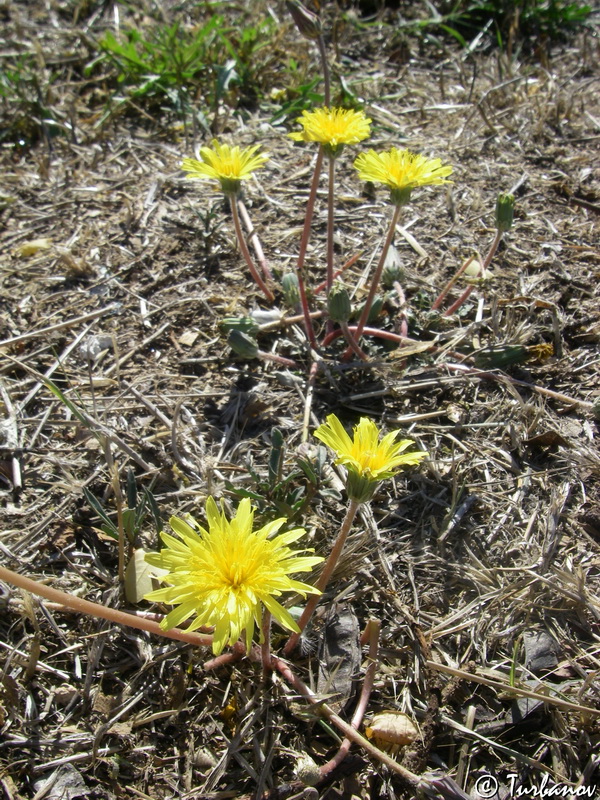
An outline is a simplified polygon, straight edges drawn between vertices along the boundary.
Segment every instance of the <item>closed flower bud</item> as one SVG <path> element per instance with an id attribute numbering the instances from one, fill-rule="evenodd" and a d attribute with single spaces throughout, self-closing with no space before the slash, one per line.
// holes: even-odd
<path id="1" fill-rule="evenodd" d="M 340 323 L 344 323 L 349 320 L 351 313 L 351 304 L 348 292 L 341 284 L 337 283 L 332 286 L 328 296 L 328 313 L 331 320 Z"/>
<path id="2" fill-rule="evenodd" d="M 387 289 L 391 289 L 394 285 L 395 282 L 402 282 L 404 276 L 404 272 L 401 266 L 397 263 L 390 263 L 385 266 L 382 273 L 382 285 Z"/>
<path id="3" fill-rule="evenodd" d="M 236 329 L 232 329 L 229 333 L 228 340 L 228 344 L 236 354 L 245 359 L 253 359 L 258 357 L 259 350 L 257 342 L 250 336 Z"/>
<path id="4" fill-rule="evenodd" d="M 310 11 L 298 0 L 286 0 L 286 6 L 294 21 L 301 35 L 310 40 L 317 40 L 321 34 L 322 30 L 320 21 L 316 14 Z"/>
<path id="5" fill-rule="evenodd" d="M 378 295 L 377 295 L 374 300 L 370 309 L 367 324 L 370 324 L 376 321 L 380 315 L 383 309 L 384 303 L 384 298 Z M 364 303 L 358 310 L 359 317 L 364 307 Z"/>
<path id="6" fill-rule="evenodd" d="M 511 194 L 498 194 L 496 205 L 496 227 L 498 231 L 505 232 L 511 229 L 513 223 L 514 205 L 514 196 Z"/>
<path id="7" fill-rule="evenodd" d="M 259 327 L 255 320 L 250 317 L 225 317 L 219 324 L 219 326 L 224 332 L 228 332 L 232 330 L 236 330 L 248 335 L 253 336 L 258 333 Z"/>
<path id="8" fill-rule="evenodd" d="M 296 273 L 286 273 L 282 279 L 282 289 L 286 305 L 293 308 L 296 307 L 300 300 L 300 296 L 298 279 Z"/>

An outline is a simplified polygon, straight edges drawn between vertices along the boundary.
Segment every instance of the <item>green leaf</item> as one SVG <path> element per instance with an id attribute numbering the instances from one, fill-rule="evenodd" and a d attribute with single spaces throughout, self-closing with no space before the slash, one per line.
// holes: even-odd
<path id="1" fill-rule="evenodd" d="M 108 528 L 113 532 L 108 534 L 110 535 L 115 534 L 118 539 L 118 528 L 109 517 L 101 504 L 93 494 L 88 489 L 84 487 L 83 490 L 84 495 L 88 503 L 98 515 Z"/>

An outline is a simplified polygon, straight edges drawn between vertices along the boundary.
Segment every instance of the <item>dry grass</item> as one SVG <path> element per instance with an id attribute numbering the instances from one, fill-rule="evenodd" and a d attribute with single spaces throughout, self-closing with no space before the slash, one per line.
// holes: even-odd
<path id="1" fill-rule="evenodd" d="M 456 165 L 451 192 L 425 191 L 407 209 L 396 244 L 403 267 L 412 336 L 432 343 L 432 349 L 401 360 L 378 350 L 373 367 L 339 369 L 333 357 L 314 387 L 311 425 L 333 410 L 349 422 L 367 414 L 388 428 L 400 427 L 432 456 L 420 469 L 384 486 L 356 527 L 330 595 L 352 607 L 362 627 L 373 616 L 382 620 L 381 661 L 368 711 L 403 709 L 417 721 L 423 736 L 395 757 L 416 773 L 440 769 L 472 796 L 477 776 L 490 772 L 508 792 L 511 771 L 527 786 L 538 785 L 543 774 L 573 787 L 594 784 L 600 733 L 597 674 L 600 664 L 600 459 L 592 405 L 600 399 L 597 216 L 600 209 L 598 43 L 589 34 L 551 53 L 546 67 L 482 53 L 413 53 L 410 65 L 391 62 L 389 44 L 376 29 L 358 34 L 348 25 L 336 30 L 345 73 L 378 126 L 370 147 L 400 143 Z M 124 481 L 128 466 L 153 493 L 162 514 L 200 510 L 208 494 L 225 494 L 225 483 L 252 489 L 248 463 L 265 476 L 271 428 L 283 430 L 290 469 L 300 448 L 306 389 L 305 376 L 267 363 L 234 361 L 217 326 L 223 316 L 248 312 L 255 302 L 225 208 L 207 190 L 183 181 L 177 164 L 193 147 L 172 128 L 124 119 L 102 130 L 78 108 L 75 141 L 59 137 L 25 151 L 4 147 L 0 285 L 0 472 L 3 505 L 0 548 L 5 566 L 108 605 L 129 607 L 117 582 L 117 546 L 103 535 L 83 493 L 84 487 L 114 511 L 109 455 Z M 335 735 L 280 681 L 263 686 L 256 666 L 244 661 L 215 672 L 202 669 L 206 655 L 187 646 L 73 615 L 0 584 L 0 783 L 5 797 L 311 797 L 293 780 L 297 755 L 307 752 L 321 764 L 337 750 Z M 223 120 L 223 130 L 244 145 L 262 141 L 273 158 L 245 196 L 271 265 L 284 272 L 294 264 L 313 152 L 290 144 L 260 110 Z M 495 194 L 516 187 L 517 220 L 494 262 L 495 281 L 457 318 L 434 320 L 425 308 L 473 248 L 484 251 L 492 237 Z M 382 195 L 363 196 L 347 158 L 339 162 L 339 262 L 364 249 L 353 275 L 358 281 L 376 253 L 390 216 Z M 356 751 L 318 792 L 320 797 L 409 797 L 413 794 L 383 766 Z M 334 496 L 319 493 L 304 520 L 317 550 L 325 552 L 344 510 Z M 476 367 L 475 353 L 509 344 L 539 345 L 552 344 L 553 356 L 499 369 Z M 58 28 L 40 7 L 44 46 L 60 54 L 78 26 L 63 20 Z M 302 359 L 303 334 L 295 327 L 260 342 L 263 348 Z M 318 623 L 297 666 L 304 680 L 317 680 Z M 51 378 L 90 419 L 82 422 L 39 381 L 39 373 Z M 324 238 L 313 236 L 308 264 L 317 272 L 324 262 Z M 24 258 L 18 248 L 39 237 L 51 239 L 51 247 Z M 149 517 L 139 541 L 152 548 L 158 543 Z M 58 106 L 68 112 L 69 88 L 58 86 Z M 323 183 L 316 233 L 326 228 Z M 195 210 L 214 210 L 204 230 Z M 18 26 L 23 9 L 11 5 L 11 25 Z M 286 27 L 291 47 L 308 51 Z M 321 488 L 340 488 L 331 472 Z"/>

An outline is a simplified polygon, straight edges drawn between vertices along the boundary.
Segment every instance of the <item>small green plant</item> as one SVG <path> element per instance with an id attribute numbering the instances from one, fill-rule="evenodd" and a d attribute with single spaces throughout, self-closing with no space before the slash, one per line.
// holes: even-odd
<path id="1" fill-rule="evenodd" d="M 236 28 L 227 25 L 224 17 L 214 13 L 204 24 L 193 28 L 183 27 L 178 20 L 170 25 L 159 25 L 147 31 L 130 28 L 118 37 L 109 31 L 98 43 L 102 54 L 86 67 L 88 76 L 100 65 L 108 66 L 118 85 L 112 100 L 125 105 L 131 102 L 144 105 L 150 111 L 158 108 L 173 108 L 184 121 L 197 107 L 201 125 L 208 126 L 202 109 L 211 109 L 216 113 L 221 102 L 236 106 L 242 99 L 259 95 L 258 83 L 261 67 L 255 55 L 268 44 L 272 25 L 271 20 L 265 20 L 256 25 Z"/>
<path id="2" fill-rule="evenodd" d="M 280 109 L 271 117 L 271 124 L 278 125 L 295 118 L 304 111 L 323 103 L 324 97 L 316 88 L 320 82 L 320 77 L 309 79 L 296 59 L 290 57 L 286 69 L 286 78 L 284 82 L 285 87 L 272 94 L 272 99 L 281 104 Z"/>
<path id="3" fill-rule="evenodd" d="M 560 40 L 568 33 L 586 22 L 592 11 L 591 5 L 569 0 L 474 0 L 451 0 L 451 2 L 442 2 L 438 8 L 431 7 L 435 13 L 427 19 L 407 22 L 401 27 L 425 32 L 437 29 L 448 34 L 457 39 L 462 46 L 466 46 L 468 40 L 480 33 L 488 33 L 502 48 L 507 40 L 519 39 L 527 42 L 534 41 L 541 37 L 552 40 Z"/>
<path id="4" fill-rule="evenodd" d="M 247 470 L 254 483 L 252 489 L 237 487 L 230 482 L 226 483 L 227 490 L 239 498 L 248 498 L 254 502 L 259 513 L 269 518 L 284 515 L 291 521 L 301 517 L 313 499 L 320 486 L 320 478 L 324 464 L 324 451 L 320 448 L 315 463 L 301 456 L 296 456 L 294 464 L 287 474 L 284 472 L 285 460 L 284 437 L 278 428 L 274 428 L 271 435 L 271 448 L 269 456 L 267 476 L 262 477 L 251 463 L 247 464 Z"/>
<path id="5" fill-rule="evenodd" d="M 6 123 L 0 129 L 0 142 L 10 142 L 25 146 L 31 145 L 43 137 L 49 139 L 51 135 L 61 130 L 62 126 L 57 121 L 57 114 L 52 104 L 50 87 L 56 76 L 48 72 L 44 67 L 37 64 L 33 56 L 21 56 L 13 60 L 8 60 L 0 66 L 0 103 Z"/>
<path id="6" fill-rule="evenodd" d="M 138 491 L 135 475 L 129 468 L 126 475 L 126 490 L 127 508 L 122 510 L 122 522 L 125 535 L 130 545 L 134 545 L 137 536 L 141 531 L 148 516 L 152 518 L 157 534 L 163 529 L 159 510 L 150 487 L 150 489 L 143 485 L 141 495 Z M 88 489 L 84 487 L 83 492 L 89 504 L 99 517 L 101 521 L 101 529 L 103 533 L 116 541 L 120 540 L 117 514 L 109 514 L 101 503 Z"/>

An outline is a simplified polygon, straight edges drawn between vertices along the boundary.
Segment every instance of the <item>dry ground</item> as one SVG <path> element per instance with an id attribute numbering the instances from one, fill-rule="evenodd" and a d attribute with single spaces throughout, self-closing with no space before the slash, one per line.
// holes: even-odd
<path id="1" fill-rule="evenodd" d="M 407 146 L 455 165 L 453 187 L 416 192 L 396 239 L 409 311 L 410 335 L 440 347 L 406 359 L 372 344 L 373 367 L 339 369 L 335 351 L 328 352 L 313 395 L 311 429 L 333 411 L 350 424 L 366 414 L 388 429 L 400 427 L 431 455 L 421 468 L 381 487 L 369 513 L 358 521 L 329 596 L 356 613 L 361 627 L 373 615 L 382 621 L 381 660 L 368 711 L 405 710 L 420 726 L 421 738 L 396 758 L 415 772 L 445 771 L 474 798 L 477 777 L 489 773 L 499 777 L 501 797 L 514 795 L 515 785 L 539 786 L 544 775 L 560 784 L 594 786 L 600 737 L 598 673 L 600 666 L 600 460 L 593 404 L 600 400 L 597 230 L 600 209 L 598 39 L 590 32 L 529 59 L 390 40 L 390 33 L 340 23 L 336 28 L 337 64 L 375 123 L 370 147 Z M 102 105 L 59 85 L 55 90 L 75 133 L 23 148 L 6 144 L 1 155 L 0 370 L 1 562 L 7 567 L 108 605 L 132 609 L 117 584 L 117 551 L 83 493 L 85 487 L 113 514 L 111 475 L 100 439 L 30 372 L 45 373 L 113 439 L 108 448 L 124 484 L 128 467 L 154 495 L 163 519 L 188 510 L 201 517 L 206 494 L 232 497 L 225 484 L 254 490 L 248 464 L 265 477 L 272 429 L 281 428 L 287 445 L 286 470 L 293 469 L 301 442 L 308 362 L 300 327 L 264 335 L 261 347 L 298 360 L 299 369 L 234 358 L 217 323 L 263 306 L 237 252 L 228 210 L 207 187 L 184 181 L 177 165 L 195 144 L 177 125 L 129 113 L 98 127 Z M 336 751 L 336 739 L 279 679 L 263 687 L 257 667 L 243 661 L 212 673 L 201 666 L 209 655 L 185 645 L 67 613 L 0 583 L 0 796 L 6 798 L 291 796 L 408 797 L 412 794 L 388 769 L 355 751 L 334 779 L 302 795 L 293 773 L 299 753 L 308 753 L 321 765 Z M 295 146 L 271 123 L 268 103 L 240 114 L 222 111 L 218 133 L 239 144 L 263 143 L 272 160 L 247 187 L 246 200 L 272 267 L 280 273 L 294 267 L 314 150 Z M 391 215 L 383 192 L 364 193 L 346 153 L 340 160 L 336 247 L 339 264 L 362 250 L 348 284 L 363 277 L 380 245 Z M 109 9 L 75 23 L 51 4 L 6 4 L 4 47 L 35 47 L 46 62 L 68 51 L 82 59 L 81 29 L 90 35 L 114 23 Z M 472 248 L 484 252 L 492 238 L 495 194 L 515 188 L 516 221 L 493 263 L 494 281 L 471 295 L 461 314 L 443 320 L 426 309 Z M 302 518 L 317 551 L 325 553 L 344 508 L 328 475 Z M 531 346 L 527 361 L 478 373 L 473 353 L 510 344 Z M 323 180 L 309 260 L 316 282 L 323 275 L 326 184 Z M 305 681 L 317 683 L 319 620 L 296 666 Z M 282 3 L 275 3 L 285 48 L 300 58 L 315 54 L 288 23 Z M 138 540 L 153 549 L 158 539 L 149 515 Z M 39 238 L 51 239 L 51 248 L 23 256 L 22 245 Z M 550 698 L 546 703 L 507 690 L 510 681 Z M 379 323 L 392 330 L 398 309 L 392 298 Z M 22 487 L 15 486 L 15 462 L 22 469 Z"/>

